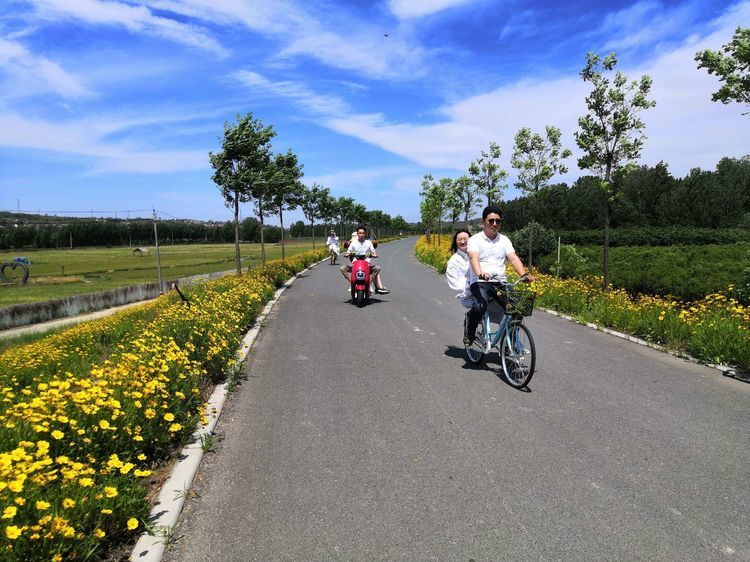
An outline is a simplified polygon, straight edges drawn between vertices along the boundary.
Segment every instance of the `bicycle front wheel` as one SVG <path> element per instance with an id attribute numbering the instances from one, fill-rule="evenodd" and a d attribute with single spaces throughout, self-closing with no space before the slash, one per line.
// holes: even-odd
<path id="1" fill-rule="evenodd" d="M 476 329 L 474 342 L 469 346 L 465 345 L 465 351 L 468 361 L 474 364 L 480 364 L 484 359 L 485 355 L 484 353 L 486 337 L 485 330 L 485 319 L 483 318 Z M 466 324 L 466 317 L 464 321 Z"/>
<path id="2" fill-rule="evenodd" d="M 513 322 L 508 327 L 503 336 L 501 344 L 501 359 L 504 375 L 508 383 L 515 388 L 523 388 L 531 381 L 535 368 L 535 362 L 536 356 L 534 340 L 528 328 L 520 322 Z"/>

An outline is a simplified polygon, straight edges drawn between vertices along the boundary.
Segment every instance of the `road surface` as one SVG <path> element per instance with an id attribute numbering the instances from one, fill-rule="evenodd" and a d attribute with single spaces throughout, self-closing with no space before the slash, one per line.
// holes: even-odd
<path id="1" fill-rule="evenodd" d="M 217 450 L 206 455 L 194 487 L 198 495 L 187 503 L 165 561 L 374 560 L 750 560 L 750 386 L 718 372 L 539 311 L 527 320 L 538 345 L 537 373 L 525 393 L 503 383 L 496 354 L 482 368 L 467 366 L 462 354 L 462 311 L 442 276 L 415 261 L 412 238 L 379 247 L 385 284 L 393 291 L 360 310 L 351 305 L 339 269 L 322 262 L 295 282 L 272 311 L 247 365 L 247 378 L 230 398 L 217 427 Z"/>

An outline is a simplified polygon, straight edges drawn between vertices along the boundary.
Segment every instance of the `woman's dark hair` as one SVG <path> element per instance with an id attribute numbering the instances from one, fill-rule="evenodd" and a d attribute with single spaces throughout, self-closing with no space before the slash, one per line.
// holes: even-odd
<path id="1" fill-rule="evenodd" d="M 451 249 L 451 253 L 455 253 L 458 249 L 457 244 L 457 236 L 462 233 L 465 233 L 471 236 L 471 233 L 466 229 L 458 229 L 453 236 L 452 240 Z"/>

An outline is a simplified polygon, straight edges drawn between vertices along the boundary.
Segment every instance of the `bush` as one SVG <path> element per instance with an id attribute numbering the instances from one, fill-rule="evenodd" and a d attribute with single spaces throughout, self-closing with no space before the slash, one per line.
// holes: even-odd
<path id="1" fill-rule="evenodd" d="M 541 224 L 535 222 L 533 232 L 533 242 L 532 246 L 533 256 L 540 257 L 556 251 L 557 245 L 557 238 L 555 233 Z M 529 234 L 531 230 L 531 222 L 521 229 L 509 234 L 509 236 L 518 256 L 528 256 L 528 248 Z"/>
<path id="2" fill-rule="evenodd" d="M 566 278 L 581 277 L 587 274 L 591 269 L 587 258 L 579 251 L 575 245 L 571 245 L 563 244 L 560 249 L 560 260 L 558 264 L 556 260 L 556 255 L 550 255 L 543 259 L 544 263 L 552 262 L 552 265 L 548 265 L 545 269 L 552 273 L 556 276 Z"/>
<path id="3" fill-rule="evenodd" d="M 686 301 L 701 299 L 708 294 L 727 290 L 728 286 L 735 284 L 735 289 L 740 286 L 737 281 L 741 277 L 743 265 L 750 261 L 750 244 L 739 243 L 730 245 L 651 247 L 616 247 L 610 249 L 610 279 L 613 286 L 624 289 L 632 295 L 643 294 L 670 296 Z M 584 277 L 602 275 L 602 247 L 578 247 L 576 251 L 582 257 L 574 263 L 563 263 L 563 277 Z M 538 264 L 542 271 L 554 272 L 556 256 L 550 255 L 541 259 Z"/>
<path id="4" fill-rule="evenodd" d="M 739 302 L 745 306 L 750 306 L 750 268 L 746 268 L 732 288 L 732 296 Z"/>
<path id="5" fill-rule="evenodd" d="M 739 242 L 750 242 L 750 230 L 741 228 L 721 229 L 675 226 L 667 227 L 652 227 L 620 228 L 610 230 L 610 246 L 653 246 L 727 244 L 733 244 Z M 604 236 L 602 230 L 559 231 L 563 243 L 585 246 L 603 245 Z"/>

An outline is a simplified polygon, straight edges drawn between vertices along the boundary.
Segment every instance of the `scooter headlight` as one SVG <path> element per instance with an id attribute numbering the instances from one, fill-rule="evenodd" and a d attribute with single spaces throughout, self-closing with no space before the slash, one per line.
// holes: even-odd
<path id="1" fill-rule="evenodd" d="M 357 271 L 355 277 L 358 281 L 364 281 L 366 276 L 364 271 L 360 271 Z"/>

